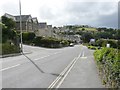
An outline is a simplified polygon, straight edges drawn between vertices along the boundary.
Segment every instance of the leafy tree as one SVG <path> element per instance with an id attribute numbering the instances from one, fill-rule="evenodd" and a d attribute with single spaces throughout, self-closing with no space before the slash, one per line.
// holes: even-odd
<path id="1" fill-rule="evenodd" d="M 2 42 L 4 43 L 8 41 L 6 40 L 13 40 L 11 41 L 16 42 L 17 36 L 17 34 L 15 30 L 14 31 L 15 25 L 15 21 L 14 21 L 11 19 L 4 16 L 1 17 L 2 21 Z"/>
<path id="2" fill-rule="evenodd" d="M 82 42 L 89 43 L 91 41 L 89 40 L 93 38 L 93 36 L 91 33 L 87 32 L 84 32 L 86 33 L 83 33 L 81 39 L 84 41 Z"/>
<path id="3" fill-rule="evenodd" d="M 23 38 L 23 42 L 29 42 L 33 41 L 35 37 L 35 33 L 29 32 L 25 32 L 23 33 L 22 34 Z"/>
<path id="4" fill-rule="evenodd" d="M 11 30 L 15 28 L 15 21 L 14 21 L 10 18 L 8 18 L 4 16 L 2 16 L 2 23 L 6 25 L 4 26 L 7 26 L 7 29 Z"/>
<path id="5" fill-rule="evenodd" d="M 82 28 L 82 31 L 85 31 L 85 28 Z"/>
<path id="6" fill-rule="evenodd" d="M 109 38 L 110 40 L 112 36 L 113 35 L 107 32 L 97 32 L 99 33 L 95 33 L 94 35 L 96 39 L 98 39 L 102 38 L 106 39 Z"/>

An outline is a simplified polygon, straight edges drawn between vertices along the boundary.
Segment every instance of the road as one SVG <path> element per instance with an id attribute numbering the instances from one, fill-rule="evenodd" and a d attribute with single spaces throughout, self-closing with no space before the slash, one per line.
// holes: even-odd
<path id="1" fill-rule="evenodd" d="M 36 47 L 24 45 L 24 48 L 25 56 L 23 55 L 12 57 L 3 58 L 2 64 L 2 68 L 0 71 L 1 73 L 2 71 L 2 87 L 5 88 L 47 88 L 51 86 L 55 87 L 66 88 L 71 87 L 84 88 L 82 87 L 97 88 L 97 87 L 101 88 L 103 87 L 99 78 L 97 71 L 96 66 L 93 59 L 93 54 L 92 56 L 93 51 L 88 50 L 85 46 L 80 45 L 76 45 L 73 47 L 68 47 L 56 49 L 52 49 L 46 48 Z M 56 84 L 56 85 L 52 82 L 57 81 Z M 57 80 L 55 80 L 59 78 L 59 81 Z"/>

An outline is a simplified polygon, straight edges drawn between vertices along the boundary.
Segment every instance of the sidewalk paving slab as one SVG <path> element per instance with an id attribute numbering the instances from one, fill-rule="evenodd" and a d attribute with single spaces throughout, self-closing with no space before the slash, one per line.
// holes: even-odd
<path id="1" fill-rule="evenodd" d="M 87 58 L 79 58 L 75 65 L 70 72 L 61 85 L 60 88 L 105 88 L 102 84 L 100 78 L 99 73 L 98 75 L 98 70 L 94 60 L 93 53 L 93 51 L 87 50 L 87 52 L 84 52 L 87 54 L 84 56 L 87 56 Z"/>

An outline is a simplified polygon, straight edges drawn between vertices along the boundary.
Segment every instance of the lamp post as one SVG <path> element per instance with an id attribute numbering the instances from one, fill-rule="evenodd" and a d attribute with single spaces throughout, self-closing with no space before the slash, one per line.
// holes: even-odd
<path id="1" fill-rule="evenodd" d="M 20 16 L 20 27 L 21 35 L 20 33 L 21 40 L 20 44 L 21 42 L 21 47 L 20 45 L 21 48 L 21 52 L 23 52 L 23 47 L 22 43 L 23 45 L 22 40 L 22 24 L 21 11 L 21 1 L 19 0 L 19 4 Z"/>

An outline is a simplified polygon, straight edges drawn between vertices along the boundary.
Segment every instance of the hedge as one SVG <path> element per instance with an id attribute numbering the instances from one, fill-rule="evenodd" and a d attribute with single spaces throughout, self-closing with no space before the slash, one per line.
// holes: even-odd
<path id="1" fill-rule="evenodd" d="M 100 49 L 100 47 L 92 46 L 87 46 L 89 50 L 90 49 L 96 50 Z"/>
<path id="2" fill-rule="evenodd" d="M 8 54 L 19 53 L 20 53 L 20 48 L 18 46 L 9 44 L 10 43 L 3 43 L 2 46 L 2 55 Z"/>
<path id="3" fill-rule="evenodd" d="M 34 42 L 35 46 L 39 46 L 51 48 L 56 48 L 66 46 L 70 45 L 68 44 L 70 43 L 66 40 L 60 40 L 55 38 L 49 37 L 36 37 L 33 41 L 33 44 Z"/>
<path id="4" fill-rule="evenodd" d="M 27 44 L 31 44 L 35 37 L 36 37 L 35 34 L 36 33 L 30 32 L 26 32 L 22 33 L 22 35 L 23 43 Z"/>
<path id="5" fill-rule="evenodd" d="M 119 41 L 110 39 L 109 40 L 105 39 L 99 39 L 101 40 L 97 40 L 95 44 L 96 45 L 102 47 L 106 47 L 106 44 L 109 43 L 111 48 L 118 48 L 119 47 L 118 42 Z"/>
<path id="6" fill-rule="evenodd" d="M 98 67 L 100 71 L 100 74 L 102 78 L 103 82 L 106 86 L 106 87 L 115 88 L 120 88 L 120 52 L 119 52 L 120 50 L 115 49 L 111 48 L 103 48 L 99 50 L 96 50 L 94 53 L 94 55 L 95 59 L 97 63 Z"/>

